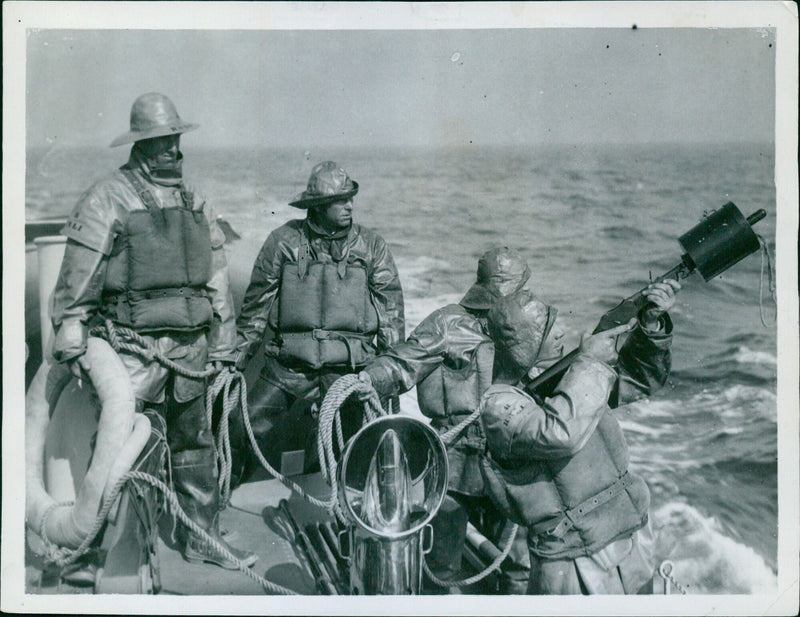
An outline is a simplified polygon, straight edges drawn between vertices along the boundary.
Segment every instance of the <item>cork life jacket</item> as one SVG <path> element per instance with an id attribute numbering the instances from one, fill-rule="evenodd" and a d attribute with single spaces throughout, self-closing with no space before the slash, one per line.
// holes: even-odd
<path id="1" fill-rule="evenodd" d="M 446 360 L 417 385 L 417 395 L 420 411 L 431 419 L 432 426 L 441 433 L 457 425 L 478 408 L 482 397 L 491 384 L 494 356 L 494 344 L 489 339 L 475 347 L 469 362 L 459 369 Z M 484 481 L 479 467 L 486 449 L 486 440 L 480 423 L 476 421 L 466 427 L 448 447 L 448 490 L 469 496 L 482 496 L 485 492 Z"/>
<path id="2" fill-rule="evenodd" d="M 311 259 L 308 237 L 302 232 L 298 261 L 285 263 L 282 268 L 278 295 L 270 314 L 270 324 L 273 328 L 278 349 L 278 359 L 286 363 L 317 369 L 327 366 L 348 366 L 353 370 L 362 366 L 375 355 L 374 339 L 379 327 L 378 313 L 370 296 L 367 267 L 357 263 L 347 263 L 347 257 L 337 263 Z"/>
<path id="3" fill-rule="evenodd" d="M 418 403 L 421 411 L 426 417 L 441 421 L 447 418 L 469 414 L 477 409 L 484 394 L 491 385 L 494 357 L 494 345 L 488 340 L 480 344 L 474 350 L 468 363 L 462 367 L 457 367 L 446 360 L 417 385 Z"/>
<path id="4" fill-rule="evenodd" d="M 193 209 L 193 194 L 181 189 L 181 206 L 160 208 L 152 191 L 148 189 L 138 176 L 130 170 L 123 168 L 122 173 L 135 189 L 146 209 L 128 212 L 120 237 L 115 241 L 109 260 L 103 295 L 103 314 L 119 324 L 143 333 L 171 330 L 193 331 L 209 327 L 213 318 L 212 305 L 205 286 L 211 278 L 212 254 L 209 224 L 203 209 Z"/>
<path id="5" fill-rule="evenodd" d="M 620 426 L 610 409 L 606 408 L 596 428 L 583 447 L 574 455 L 546 460 L 504 460 L 499 452 L 491 453 L 482 460 L 482 470 L 489 495 L 504 514 L 510 519 L 529 528 L 529 545 L 534 554 L 544 559 L 569 559 L 594 553 L 617 539 L 628 537 L 648 523 L 649 491 L 642 478 L 628 472 L 628 449 Z M 508 386 L 495 386 L 492 405 L 511 407 L 520 403 L 520 391 Z M 526 404 L 536 405 L 532 398 Z"/>

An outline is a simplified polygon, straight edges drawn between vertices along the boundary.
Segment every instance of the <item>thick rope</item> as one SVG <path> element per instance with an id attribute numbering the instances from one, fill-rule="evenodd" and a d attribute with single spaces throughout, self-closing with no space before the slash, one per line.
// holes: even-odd
<path id="1" fill-rule="evenodd" d="M 219 464 L 219 483 L 221 503 L 223 508 L 230 502 L 231 486 L 232 455 L 229 431 L 229 418 L 241 399 L 241 391 L 244 381 L 240 373 L 224 369 L 217 374 L 214 380 L 209 386 L 206 393 L 206 418 L 208 427 L 213 428 L 213 410 L 215 402 L 221 393 L 223 394 L 222 403 L 222 412 L 218 422 L 217 430 L 214 434 L 213 442 L 216 458 Z"/>
<path id="2" fill-rule="evenodd" d="M 73 550 L 63 547 L 56 550 L 53 554 L 48 556 L 48 560 L 53 562 L 57 567 L 63 567 L 75 561 L 88 551 L 90 545 L 104 524 L 110 510 L 127 482 L 136 480 L 144 482 L 159 490 L 164 496 L 173 514 L 190 530 L 199 536 L 222 556 L 236 565 L 239 570 L 271 592 L 283 595 L 299 595 L 295 592 L 285 588 L 261 577 L 229 551 L 225 546 L 212 537 L 203 529 L 188 517 L 181 507 L 176 494 L 170 487 L 160 480 L 149 474 L 137 471 L 130 471 L 124 475 L 117 481 L 97 516 L 91 531 L 78 548 Z"/>
<path id="3" fill-rule="evenodd" d="M 103 324 L 92 329 L 91 335 L 106 339 L 115 351 L 124 351 L 141 356 L 149 360 L 156 360 L 170 370 L 184 377 L 195 379 L 203 379 L 213 376 L 217 371 L 213 367 L 200 371 L 191 370 L 179 364 L 168 358 L 141 335 L 129 328 L 115 325 L 111 320 L 106 319 Z"/>
<path id="4" fill-rule="evenodd" d="M 239 390 L 244 382 L 236 377 L 236 373 L 224 369 L 220 371 L 213 367 L 200 371 L 191 370 L 175 362 L 167 357 L 133 329 L 116 325 L 109 319 L 105 319 L 103 325 L 93 328 L 91 335 L 106 339 L 116 352 L 125 351 L 142 357 L 151 361 L 158 361 L 166 368 L 184 377 L 194 379 L 204 379 L 216 375 L 215 379 L 208 387 L 206 393 L 206 419 L 210 430 L 213 426 L 213 405 L 219 394 L 223 392 L 223 411 L 218 423 L 218 429 L 213 442 L 216 458 L 219 464 L 219 481 L 221 504 L 228 505 L 230 498 L 230 483 L 232 463 L 228 418 L 235 408 L 240 396 Z"/>
<path id="5" fill-rule="evenodd" d="M 266 459 L 260 449 L 253 432 L 249 417 L 247 401 L 247 392 L 246 383 L 241 373 L 235 373 L 240 381 L 240 387 L 239 392 L 242 415 L 247 435 L 254 453 L 262 466 L 268 473 L 277 479 L 288 488 L 297 493 L 306 500 L 315 505 L 328 511 L 332 511 L 333 506 L 331 499 L 335 500 L 336 496 L 332 493 L 328 500 L 322 500 L 306 493 L 303 488 L 273 468 Z"/>
<path id="6" fill-rule="evenodd" d="M 445 581 L 435 576 L 430 569 L 425 558 L 423 560 L 423 569 L 426 575 L 434 584 L 444 587 L 464 587 L 481 581 L 494 571 L 498 569 L 502 563 L 509 555 L 519 527 L 517 524 L 512 524 L 511 531 L 507 543 L 500 555 L 488 566 L 482 571 L 470 577 L 464 579 L 453 581 Z M 439 436 L 446 446 L 456 441 L 464 430 L 479 419 L 482 411 L 480 407 L 460 423 Z"/>
<path id="7" fill-rule="evenodd" d="M 341 522 L 347 520 L 338 498 L 338 478 L 337 469 L 338 463 L 333 445 L 333 434 L 335 429 L 340 453 L 344 450 L 344 441 L 342 432 L 340 408 L 351 395 L 358 392 L 364 392 L 370 395 L 364 403 L 363 408 L 365 418 L 369 423 L 385 413 L 381 407 L 377 394 L 372 386 L 358 379 L 357 375 L 352 374 L 342 376 L 333 383 L 326 394 L 320 408 L 317 446 L 321 472 L 325 480 L 331 487 L 331 510 Z"/>
<path id="8" fill-rule="evenodd" d="M 481 410 L 479 407 L 463 421 L 439 436 L 446 446 L 451 444 L 458 436 L 462 431 L 470 425 L 478 420 L 481 414 Z"/>
<path id="9" fill-rule="evenodd" d="M 262 467 L 285 486 L 313 504 L 323 509 L 341 521 L 347 520 L 338 499 L 337 461 L 333 443 L 333 436 L 335 431 L 340 453 L 345 447 L 339 410 L 346 399 L 356 392 L 364 392 L 372 394 L 364 404 L 364 415 L 367 421 L 372 421 L 384 413 L 377 396 L 372 386 L 359 380 L 356 375 L 346 375 L 338 379 L 327 392 L 320 408 L 318 423 L 318 436 L 317 445 L 321 471 L 324 479 L 331 487 L 331 491 L 327 499 L 321 499 L 307 493 L 304 489 L 272 467 L 262 453 L 253 432 L 249 417 L 246 384 L 241 373 L 235 373 L 239 382 L 238 393 L 245 429 L 252 449 Z"/>
<path id="10" fill-rule="evenodd" d="M 470 577 L 455 581 L 445 581 L 435 576 L 430 569 L 427 563 L 427 560 L 423 560 L 423 569 L 426 575 L 434 584 L 444 587 L 465 587 L 481 581 L 494 571 L 500 568 L 501 564 L 509 555 L 519 527 L 516 523 L 512 525 L 509 537 L 506 545 L 502 552 L 493 560 L 493 562 L 482 571 Z"/>

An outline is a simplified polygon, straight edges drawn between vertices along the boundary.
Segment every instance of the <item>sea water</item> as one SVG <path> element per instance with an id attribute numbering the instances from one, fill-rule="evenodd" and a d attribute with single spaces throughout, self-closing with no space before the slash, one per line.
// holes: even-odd
<path id="1" fill-rule="evenodd" d="M 270 230 L 303 213 L 286 204 L 304 188 L 312 165 L 327 158 L 338 161 L 360 185 L 353 212 L 356 221 L 377 231 L 388 243 L 398 267 L 406 299 L 407 333 L 433 309 L 458 300 L 474 281 L 477 259 L 489 247 L 500 244 L 518 249 L 530 261 L 532 290 L 557 308 L 572 348 L 605 311 L 678 263 L 682 252 L 676 239 L 697 224 L 705 213 L 733 200 L 746 216 L 763 207 L 768 216 L 754 228 L 774 250 L 775 220 L 774 154 L 770 144 L 692 145 L 473 147 L 445 150 L 415 149 L 193 149 L 189 135 L 184 137 L 185 174 L 242 237 L 227 247 L 235 285 L 245 286 L 255 256 Z M 774 318 L 774 304 L 758 299 L 763 260 L 756 253 L 707 284 L 697 273 L 685 281 L 671 314 L 674 323 L 673 370 L 668 384 L 650 399 L 617 410 L 630 447 L 632 469 L 646 478 L 652 493 L 652 522 L 658 534 L 657 556 L 674 562 L 676 579 L 695 593 L 756 593 L 775 589 L 777 540 L 777 471 L 776 334 L 760 320 Z M 51 148 L 29 151 L 26 178 L 26 219 L 68 214 L 83 189 L 127 160 L 127 150 Z M 403 396 L 403 411 L 416 412 L 414 393 Z"/>

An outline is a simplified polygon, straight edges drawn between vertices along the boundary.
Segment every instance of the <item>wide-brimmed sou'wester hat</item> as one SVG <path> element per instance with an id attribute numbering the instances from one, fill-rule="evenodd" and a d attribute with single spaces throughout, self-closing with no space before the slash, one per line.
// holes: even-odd
<path id="1" fill-rule="evenodd" d="M 519 253 L 507 247 L 493 247 L 479 258 L 476 283 L 470 288 L 460 302 L 463 307 L 478 310 L 486 310 L 491 308 L 497 300 L 517 291 L 523 287 L 530 277 L 530 272 L 527 262 Z"/>
<path id="2" fill-rule="evenodd" d="M 181 134 L 191 131 L 199 127 L 198 124 L 187 122 L 181 119 L 173 102 L 163 94 L 153 92 L 140 95 L 132 105 L 130 115 L 130 130 L 114 139 L 109 146 L 112 147 L 158 137 Z"/>
<path id="3" fill-rule="evenodd" d="M 341 200 L 347 200 L 356 195 L 360 186 L 348 176 L 345 170 L 333 161 L 326 161 L 316 165 L 311 171 L 306 190 L 295 197 L 289 204 L 290 206 L 303 209 L 324 205 Z"/>

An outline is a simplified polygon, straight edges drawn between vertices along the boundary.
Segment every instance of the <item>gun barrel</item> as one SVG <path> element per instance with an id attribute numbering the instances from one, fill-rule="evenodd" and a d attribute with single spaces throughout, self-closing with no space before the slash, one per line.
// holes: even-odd
<path id="1" fill-rule="evenodd" d="M 763 209 L 760 209 L 747 217 L 747 221 L 749 225 L 753 225 L 766 217 L 767 212 Z"/>

